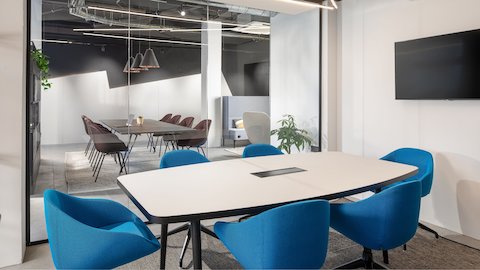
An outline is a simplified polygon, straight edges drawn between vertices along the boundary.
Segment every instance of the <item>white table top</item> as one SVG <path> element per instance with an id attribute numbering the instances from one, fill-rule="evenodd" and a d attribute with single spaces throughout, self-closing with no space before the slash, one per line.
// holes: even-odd
<path id="1" fill-rule="evenodd" d="M 417 167 L 396 163 L 335 152 L 324 152 L 322 153 L 312 153 L 261 157 L 213 162 L 151 171 L 122 176 L 118 177 L 118 184 L 142 211 L 151 222 L 160 223 L 167 223 L 229 216 L 252 213 L 267 209 L 280 204 L 314 198 L 333 199 L 367 191 L 387 185 L 414 175 L 418 171 Z M 307 171 L 264 178 L 252 175 L 251 173 L 285 168 L 297 167 Z"/>

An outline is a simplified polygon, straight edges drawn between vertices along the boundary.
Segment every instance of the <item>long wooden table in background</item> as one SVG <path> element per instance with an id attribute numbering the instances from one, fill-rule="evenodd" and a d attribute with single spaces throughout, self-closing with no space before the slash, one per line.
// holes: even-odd
<path id="1" fill-rule="evenodd" d="M 116 133 L 123 135 L 129 135 L 129 139 L 127 145 L 129 149 L 127 156 L 128 157 L 132 150 L 136 142 L 138 136 L 144 134 L 149 134 L 170 135 L 174 136 L 187 134 L 192 133 L 196 130 L 195 129 L 168 123 L 156 120 L 149 119 L 145 119 L 142 125 L 138 125 L 135 118 L 131 126 L 127 126 L 127 119 L 111 119 L 109 120 L 101 120 L 102 123 Z"/>

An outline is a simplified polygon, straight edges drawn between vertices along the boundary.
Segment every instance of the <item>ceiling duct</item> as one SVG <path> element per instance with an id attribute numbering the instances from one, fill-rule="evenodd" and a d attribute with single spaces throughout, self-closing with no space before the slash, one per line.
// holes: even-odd
<path id="1" fill-rule="evenodd" d="M 178 27 L 164 26 L 159 25 L 158 23 L 154 24 L 151 23 L 152 19 L 142 19 L 141 22 L 130 20 L 130 24 L 127 18 L 116 18 L 113 16 L 107 16 L 106 13 L 88 9 L 87 5 L 85 0 L 69 0 L 69 13 L 74 16 L 81 18 L 87 21 L 90 21 L 110 26 L 118 26 L 126 28 L 131 28 L 133 32 L 135 28 L 142 29 L 155 29 L 151 31 L 156 31 L 163 28 L 167 31 L 174 29 L 183 29 Z M 268 36 L 263 36 L 259 33 L 239 31 L 236 29 L 231 29 L 237 33 L 233 33 L 224 31 L 223 36 L 228 37 L 261 40 L 269 40 Z M 259 14 L 267 15 L 271 15 L 271 12 L 267 11 L 262 11 L 249 8 L 239 8 L 243 11 L 247 11 Z M 193 4 L 199 4 L 206 5 L 205 2 L 194 0 L 188 0 L 182 2 L 190 2 Z M 214 3 L 217 6 L 230 6 L 221 4 Z M 147 11 L 138 11 L 142 13 Z M 210 3 L 211 7 L 213 3 Z"/>
<path id="2" fill-rule="evenodd" d="M 247 14 L 256 16 L 267 17 L 273 17 L 278 14 L 275 12 L 257 9 L 247 7 L 243 7 L 234 5 L 220 3 L 212 2 L 208 2 L 200 0 L 181 0 L 181 3 L 182 2 L 207 6 L 222 8 L 227 9 L 229 12 L 243 14 Z"/>

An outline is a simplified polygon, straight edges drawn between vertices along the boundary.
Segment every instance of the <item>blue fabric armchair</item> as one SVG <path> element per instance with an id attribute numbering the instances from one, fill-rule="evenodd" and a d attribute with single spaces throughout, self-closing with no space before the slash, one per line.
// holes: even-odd
<path id="1" fill-rule="evenodd" d="M 330 207 L 328 201 L 318 200 L 295 203 L 279 207 L 262 213 L 242 222 L 234 223 L 217 222 L 213 228 L 219 238 L 237 259 L 244 268 L 251 269 L 320 269 L 325 260 L 328 244 Z"/>
<path id="2" fill-rule="evenodd" d="M 142 221 L 134 214 L 124 206 L 113 201 L 101 199 L 81 199 L 52 190 L 46 190 L 44 194 L 45 214 L 49 243 L 55 267 L 61 269 L 100 269 L 113 268 L 138 259 L 154 252 L 160 248 L 159 242 Z"/>
<path id="3" fill-rule="evenodd" d="M 243 157 L 244 158 L 274 155 L 283 155 L 282 151 L 275 147 L 271 145 L 267 144 L 251 144 L 244 148 Z"/>
<path id="4" fill-rule="evenodd" d="M 402 148 L 394 151 L 381 158 L 383 160 L 406 164 L 418 167 L 418 173 L 413 176 L 395 184 L 385 187 L 384 189 L 390 188 L 392 186 L 405 182 L 420 180 L 422 187 L 422 198 L 430 193 L 432 187 L 433 179 L 434 164 L 432 155 L 428 152 L 420 149 L 410 148 Z"/>
<path id="5" fill-rule="evenodd" d="M 359 202 L 338 204 L 331 204 L 331 227 L 357 243 L 364 247 L 363 258 L 339 268 L 350 269 L 361 267 L 370 268 L 384 268 L 373 261 L 372 250 L 386 250 L 398 247 L 404 244 L 414 236 L 417 228 L 420 208 L 421 194 L 421 185 L 420 181 L 405 182 L 385 190 Z"/>
<path id="6" fill-rule="evenodd" d="M 175 150 L 165 154 L 161 160 L 160 165 L 161 169 L 188 165 L 200 163 L 210 162 L 205 156 L 200 154 L 197 152 L 190 150 Z"/>

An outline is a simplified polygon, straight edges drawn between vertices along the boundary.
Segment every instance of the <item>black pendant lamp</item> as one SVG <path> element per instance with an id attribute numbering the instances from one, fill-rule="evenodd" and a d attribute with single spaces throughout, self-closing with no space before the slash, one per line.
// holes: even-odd
<path id="1" fill-rule="evenodd" d="M 143 59 L 141 62 L 140 67 L 143 68 L 153 69 L 154 68 L 160 68 L 158 61 L 154 52 L 153 49 L 150 48 L 145 51 Z"/>

